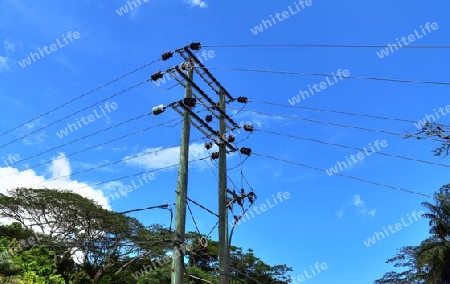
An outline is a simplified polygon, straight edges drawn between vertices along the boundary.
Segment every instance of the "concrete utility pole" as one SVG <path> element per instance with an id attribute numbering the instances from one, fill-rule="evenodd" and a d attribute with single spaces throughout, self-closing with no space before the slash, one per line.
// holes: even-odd
<path id="1" fill-rule="evenodd" d="M 185 69 L 177 66 L 166 71 L 181 85 L 185 87 L 185 99 L 171 103 L 167 106 L 161 105 L 152 108 L 153 115 L 158 115 L 164 112 L 166 108 L 170 107 L 183 116 L 183 128 L 181 138 L 180 159 L 176 200 L 175 233 L 174 253 L 180 256 L 172 259 L 171 284 L 182 284 L 184 273 L 184 258 L 182 245 L 185 241 L 185 231 L 188 173 L 189 143 L 190 127 L 191 123 L 201 132 L 216 143 L 220 150 L 211 154 L 211 159 L 219 159 L 219 180 L 218 184 L 219 202 L 219 252 L 220 284 L 230 284 L 230 250 L 228 226 L 227 187 L 227 167 L 226 158 L 228 151 L 234 152 L 239 150 L 232 145 L 235 138 L 231 135 L 227 137 L 226 132 L 228 123 L 231 130 L 241 128 L 226 112 L 226 104 L 235 100 L 190 50 L 200 50 L 201 44 L 196 42 L 175 51 L 185 59 Z M 194 71 L 200 76 L 215 93 L 219 95 L 220 101 L 216 104 L 193 80 Z M 198 101 L 210 111 L 213 115 L 207 115 L 204 120 L 191 110 Z M 209 124 L 212 120 L 213 116 L 219 119 L 219 131 L 214 130 Z M 163 72 L 157 72 L 151 76 L 151 80 L 155 81 L 164 77 Z M 172 57 L 175 52 L 167 52 L 162 55 L 162 60 L 166 60 Z M 241 148 L 241 153 L 250 155 L 252 150 L 248 148 Z M 236 100 L 241 103 L 247 103 L 247 98 L 241 96 Z M 212 143 L 205 143 L 205 147 L 208 151 L 212 147 Z M 186 74 L 182 69 L 187 70 Z"/>
<path id="2" fill-rule="evenodd" d="M 228 230 L 228 221 L 227 198 L 227 177 L 226 158 L 227 152 L 225 143 L 222 141 L 219 145 L 219 188 L 218 192 L 219 198 L 219 256 L 220 280 L 220 284 L 229 284 L 230 260 L 228 245 L 228 239 L 229 235 Z M 226 133 L 226 122 L 225 117 L 223 114 L 226 113 L 226 98 L 222 89 L 219 93 L 220 99 L 219 106 L 223 113 L 220 118 L 219 134 L 222 139 L 225 139 Z M 221 142 L 221 139 L 217 140 Z"/>
<path id="3" fill-rule="evenodd" d="M 177 238 L 174 244 L 174 252 L 179 252 L 179 257 L 175 257 L 172 259 L 171 284 L 183 284 L 184 266 L 184 255 L 180 244 L 184 244 L 185 238 L 186 212 L 187 191 L 188 181 L 188 169 L 189 147 L 190 131 L 191 121 L 189 112 L 185 111 L 183 115 L 183 124 L 181 136 L 180 151 L 180 159 L 177 184 L 176 199 L 175 233 Z M 185 65 L 187 70 L 187 76 L 191 81 L 193 78 L 193 70 L 192 61 L 187 61 Z M 192 98 L 192 86 L 188 83 L 185 88 L 185 98 Z"/>

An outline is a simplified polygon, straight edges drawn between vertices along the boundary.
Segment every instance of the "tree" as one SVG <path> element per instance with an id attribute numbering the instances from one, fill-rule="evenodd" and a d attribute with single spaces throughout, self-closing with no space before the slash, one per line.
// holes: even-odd
<path id="1" fill-rule="evenodd" d="M 124 269 L 129 261 L 139 259 L 149 254 L 155 254 L 160 252 L 155 245 L 164 235 L 146 228 L 136 219 L 106 210 L 91 200 L 68 191 L 41 189 L 18 188 L 8 191 L 8 196 L 0 195 L 0 216 L 14 219 L 26 228 L 38 228 L 41 234 L 42 240 L 51 250 L 56 251 L 60 260 L 77 259 L 83 271 L 88 274 L 94 283 L 99 283 L 102 277 L 107 274 L 113 274 Z M 61 261 L 60 265 L 67 265 L 67 261 Z"/>
<path id="2" fill-rule="evenodd" d="M 414 138 L 419 139 L 428 138 L 432 138 L 440 140 L 442 142 L 441 146 L 433 150 L 434 156 L 442 156 L 447 157 L 450 153 L 450 128 L 436 123 L 426 122 L 420 131 L 412 135 L 406 135 L 406 138 Z"/>
<path id="3" fill-rule="evenodd" d="M 409 283 L 426 284 L 439 284 L 450 283 L 450 220 L 450 184 L 440 188 L 439 192 L 434 195 L 435 205 L 428 202 L 421 203 L 430 211 L 422 216 L 429 219 L 430 231 L 431 236 L 425 240 L 418 246 L 403 247 L 400 251 L 394 258 L 388 260 L 387 263 L 393 263 L 395 267 L 405 269 L 400 272 L 392 271 L 385 274 L 382 278 L 375 281 L 375 284 L 405 284 Z"/>
<path id="4" fill-rule="evenodd" d="M 71 192 L 59 190 L 19 188 L 8 191 L 8 196 L 0 194 L 0 217 L 10 217 L 17 222 L 7 226 L 0 226 L 0 252 L 7 252 L 8 248 L 15 247 L 11 250 L 14 255 L 9 254 L 0 259 L 0 277 L 15 277 L 18 283 L 35 284 L 93 284 L 170 283 L 170 266 L 172 254 L 177 257 L 173 250 L 174 231 L 155 224 L 145 228 L 137 219 L 104 209 L 93 201 Z M 185 275 L 183 283 L 197 284 L 216 283 L 219 276 L 218 263 L 218 242 L 208 239 L 208 245 L 204 247 L 204 238 L 200 244 L 201 235 L 191 232 L 186 234 L 186 243 L 183 250 L 186 261 Z M 257 281 L 270 284 L 289 283 L 286 273 L 292 270 L 284 265 L 270 266 L 255 256 L 251 250 L 244 254 L 240 247 L 231 247 L 233 283 L 249 284 Z"/>

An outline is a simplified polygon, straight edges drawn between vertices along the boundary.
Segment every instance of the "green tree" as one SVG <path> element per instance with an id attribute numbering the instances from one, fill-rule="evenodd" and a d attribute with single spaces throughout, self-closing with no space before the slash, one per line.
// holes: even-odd
<path id="1" fill-rule="evenodd" d="M 429 231 L 431 236 L 422 242 L 419 246 L 407 247 L 402 248 L 398 254 L 393 258 L 388 260 L 387 263 L 393 263 L 395 268 L 401 268 L 401 272 L 392 271 L 385 274 L 382 278 L 375 281 L 375 284 L 389 284 L 387 283 L 400 284 L 406 283 L 443 284 L 450 283 L 450 219 L 450 185 L 444 185 L 434 196 L 435 204 L 427 202 L 421 203 L 430 211 L 422 216 L 429 219 L 430 230 Z"/>

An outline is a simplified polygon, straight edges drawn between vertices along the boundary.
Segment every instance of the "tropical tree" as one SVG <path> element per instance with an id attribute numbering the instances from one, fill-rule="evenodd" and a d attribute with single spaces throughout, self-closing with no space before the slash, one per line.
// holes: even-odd
<path id="1" fill-rule="evenodd" d="M 421 216 L 429 219 L 430 231 L 430 237 L 423 241 L 417 246 L 404 247 L 400 251 L 394 258 L 388 260 L 387 263 L 393 263 L 395 268 L 403 268 L 403 271 L 392 271 L 385 274 L 382 278 L 375 281 L 376 284 L 389 284 L 387 283 L 400 284 L 414 283 L 421 284 L 445 284 L 450 283 L 450 201 L 450 184 L 441 187 L 438 193 L 434 194 L 435 205 L 426 201 L 421 204 L 430 211 Z"/>
<path id="2" fill-rule="evenodd" d="M 91 284 L 170 283 L 171 265 L 174 235 L 173 231 L 156 224 L 146 227 L 134 218 L 106 210 L 93 201 L 72 192 L 61 190 L 18 188 L 8 191 L 8 195 L 0 195 L 0 217 L 6 217 L 17 221 L 10 225 L 0 227 L 0 253 L 5 252 L 0 258 L 0 283 L 8 277 L 8 282 L 15 279 L 18 283 L 33 284 Z M 191 232 L 186 234 L 185 255 L 185 273 L 183 283 L 195 284 L 216 283 L 220 275 L 218 267 L 218 242 L 208 239 L 208 246 L 203 245 L 205 240 L 199 241 L 204 236 Z M 255 256 L 251 250 L 243 253 L 241 247 L 231 247 L 232 283 L 273 283 L 289 283 L 287 272 L 292 270 L 284 265 L 270 266 Z"/>

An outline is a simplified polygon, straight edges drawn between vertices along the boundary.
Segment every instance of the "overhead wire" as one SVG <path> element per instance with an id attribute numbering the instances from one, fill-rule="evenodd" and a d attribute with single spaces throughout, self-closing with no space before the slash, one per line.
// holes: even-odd
<path id="1" fill-rule="evenodd" d="M 101 165 L 85 169 L 77 172 L 71 173 L 67 175 L 61 176 L 39 183 L 27 186 L 32 187 L 38 185 L 44 184 L 57 180 L 64 178 L 75 176 L 75 175 L 102 168 L 108 166 L 127 161 L 140 157 L 146 156 L 147 155 L 154 154 L 171 149 L 180 145 L 181 144 L 175 144 L 175 145 L 163 148 L 153 151 L 151 151 L 143 153 L 136 155 L 129 156 L 123 159 L 117 160 L 112 162 L 101 164 Z M 189 143 L 194 142 L 201 139 L 195 139 L 190 141 L 189 142 Z"/>
<path id="2" fill-rule="evenodd" d="M 305 118 L 301 117 L 293 116 L 278 114 L 270 113 L 262 111 L 250 110 L 247 109 L 242 111 L 247 112 L 261 114 L 269 116 L 273 116 L 291 119 L 315 123 L 347 128 L 356 129 L 370 132 L 374 132 L 403 137 L 404 139 L 406 136 L 406 134 L 390 131 L 374 129 L 358 126 L 344 124 L 332 122 L 327 122 L 314 119 Z M 417 135 L 408 135 L 417 139 L 436 141 L 441 142 L 441 140 L 433 138 L 425 137 L 421 137 Z"/>
<path id="3" fill-rule="evenodd" d="M 158 60 L 154 60 L 151 62 L 143 65 L 131 71 L 112 80 L 94 89 L 80 95 L 48 111 L 21 124 L 6 131 L 1 133 L 0 136 L 1 137 L 8 133 L 9 133 L 25 125 L 41 118 L 59 109 L 64 107 L 69 104 L 82 98 L 103 88 L 131 75 L 157 62 L 161 60 L 159 58 Z"/>
<path id="4" fill-rule="evenodd" d="M 162 205 L 152 206 L 144 208 L 136 208 L 120 212 L 110 212 L 103 214 L 95 216 L 89 216 L 92 218 L 98 218 L 115 217 L 115 215 L 120 214 L 127 214 L 135 212 L 150 210 L 155 209 L 163 209 L 168 210 L 171 214 L 171 220 L 170 224 L 172 224 L 173 216 L 173 212 L 172 208 L 170 208 L 168 204 L 164 204 Z M 47 221 L 49 222 L 44 222 L 28 224 L 25 226 L 33 226 L 48 225 L 53 224 L 59 222 L 57 221 Z"/>
<path id="5" fill-rule="evenodd" d="M 348 45 L 340 44 L 237 44 L 233 45 L 202 45 L 203 47 L 218 48 L 387 48 L 387 45 L 352 45 L 346 44 Z M 405 45 L 401 48 L 410 49 L 450 49 L 450 46 L 444 45 L 421 45 L 423 46 L 415 45 Z"/>
<path id="6" fill-rule="evenodd" d="M 351 179 L 370 184 L 388 188 L 391 189 L 400 191 L 425 197 L 431 198 L 431 196 L 427 194 L 408 189 L 381 183 L 349 175 L 347 175 L 340 173 L 333 173 L 333 176 L 334 175 Z M 310 166 L 305 164 L 287 160 L 282 158 L 270 156 L 270 155 L 259 154 L 257 153 L 252 153 L 252 155 L 253 155 L 266 158 L 291 164 L 318 171 L 325 172 L 327 170 L 312 166 Z"/>
<path id="7" fill-rule="evenodd" d="M 376 119 L 389 120 L 402 122 L 413 123 L 417 123 L 417 121 L 409 119 L 398 118 L 381 116 L 377 115 L 372 115 L 368 114 L 358 113 L 344 111 L 334 110 L 330 110 L 313 107 L 294 105 L 290 105 L 271 102 L 252 100 L 251 101 L 251 102 L 256 103 L 289 108 L 293 108 L 306 110 L 310 110 L 329 113 L 333 113 L 346 115 L 353 116 L 357 116 Z"/>
<path id="8" fill-rule="evenodd" d="M 76 190 L 81 189 L 89 187 L 96 186 L 107 183 L 120 180 L 131 177 L 137 176 L 145 173 L 149 173 L 167 169 L 179 166 L 179 162 L 175 164 L 164 167 L 159 168 L 151 170 L 133 174 L 124 176 L 114 179 L 100 182 L 94 183 L 89 183 L 84 186 L 73 189 Z M 191 163 L 203 160 L 204 159 L 211 158 L 209 156 L 205 157 L 188 161 L 188 163 Z"/>
<path id="9" fill-rule="evenodd" d="M 178 120 L 182 121 L 182 119 L 178 118 L 177 119 L 173 119 L 169 121 L 150 126 L 127 134 L 119 137 L 114 138 L 110 140 L 103 142 L 97 144 L 68 154 L 65 154 L 64 157 L 68 157 L 99 147 L 110 143 L 116 141 L 138 134 L 157 127 L 166 124 L 171 123 Z M 32 166 L 28 166 L 24 169 L 18 172 L 20 173 L 27 170 L 35 168 L 39 166 L 51 163 L 63 157 L 59 158 L 53 159 L 43 162 L 41 162 Z M 108 129 L 104 129 L 99 131 L 92 133 L 84 137 L 83 139 L 97 134 L 107 130 Z M 25 158 L 27 160 L 38 156 L 44 153 L 49 152 L 47 151 L 41 152 L 35 155 Z M 57 147 L 51 149 L 54 150 L 60 148 L 69 144 L 67 143 Z M 16 174 L 16 173 L 0 176 L 2 178 Z M 76 140 L 82 140 L 81 138 Z M 69 142 L 71 143 L 75 141 Z M 20 162 L 24 160 L 20 160 Z"/>
<path id="10" fill-rule="evenodd" d="M 39 156 L 46 153 L 53 151 L 72 144 L 90 137 L 97 135 L 101 133 L 118 127 L 129 123 L 143 118 L 149 115 L 147 113 L 132 118 L 103 129 L 89 134 L 71 141 L 52 148 L 45 151 L 39 152 L 40 153 L 21 159 L 15 164 L 20 163 L 26 161 Z"/>
<path id="11" fill-rule="evenodd" d="M 255 129 L 257 131 L 274 135 L 279 136 L 297 139 L 300 140 L 308 141 L 316 143 L 348 149 L 360 151 L 364 152 L 365 150 L 361 148 L 343 145 L 342 144 L 327 142 L 311 138 L 298 136 L 289 134 L 285 134 L 269 130 Z M 420 159 L 404 156 L 392 154 L 381 152 L 376 152 L 370 151 L 369 154 L 375 154 L 411 161 L 432 165 L 440 166 L 443 167 L 450 168 L 450 165 Z"/>
<path id="12" fill-rule="evenodd" d="M 329 77 L 336 76 L 336 75 L 320 73 L 297 72 L 293 71 L 283 71 L 271 70 L 257 69 L 245 68 L 223 67 L 209 67 L 209 69 L 214 70 L 238 71 L 273 74 L 290 75 L 310 76 Z M 387 82 L 408 83 L 428 84 L 435 85 L 450 85 L 450 82 L 435 81 L 415 80 L 409 79 L 387 78 L 372 77 L 356 76 L 350 76 L 345 76 L 340 78 L 345 79 L 366 80 L 373 81 L 383 81 Z"/>
<path id="13" fill-rule="evenodd" d="M 35 130 L 20 137 L 10 141 L 4 144 L 0 145 L 0 149 L 1 149 L 16 142 L 21 140 L 24 138 L 28 137 L 33 134 L 45 129 L 72 116 L 92 107 L 107 100 L 115 97 L 129 91 L 142 85 L 150 81 L 150 79 L 147 79 L 143 81 L 128 88 L 114 94 L 106 98 L 96 102 L 72 113 L 56 120 L 46 125 Z"/>

